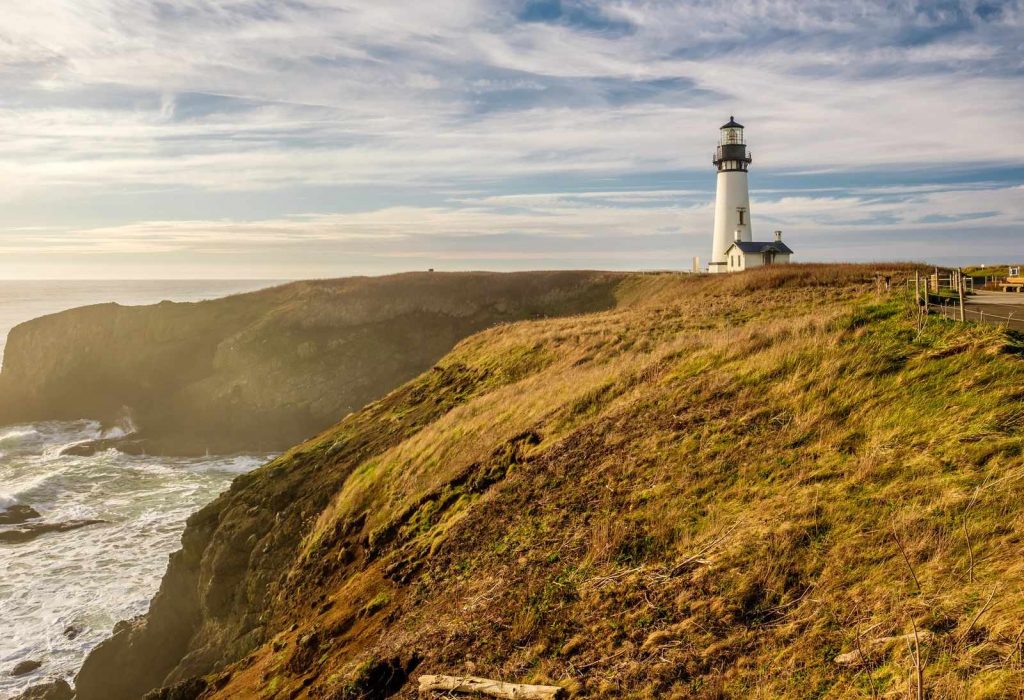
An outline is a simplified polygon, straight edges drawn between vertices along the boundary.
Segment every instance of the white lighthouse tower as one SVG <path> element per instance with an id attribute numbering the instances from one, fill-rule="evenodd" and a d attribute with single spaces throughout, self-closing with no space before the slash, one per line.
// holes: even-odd
<path id="1" fill-rule="evenodd" d="M 748 167 L 752 160 L 744 140 L 743 126 L 730 117 L 729 121 L 720 128 L 720 141 L 712 161 L 718 170 L 713 247 L 708 271 L 714 273 L 728 271 L 727 251 L 734 242 L 752 242 L 751 217 L 748 187 Z"/>

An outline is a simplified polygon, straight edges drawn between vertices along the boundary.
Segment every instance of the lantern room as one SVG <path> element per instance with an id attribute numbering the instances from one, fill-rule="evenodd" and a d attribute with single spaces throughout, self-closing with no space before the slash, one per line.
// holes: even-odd
<path id="1" fill-rule="evenodd" d="M 721 134 L 720 145 L 739 145 L 744 143 L 743 136 L 743 126 L 735 121 L 732 115 L 729 121 L 720 128 Z"/>
<path id="2" fill-rule="evenodd" d="M 747 150 L 744 140 L 744 127 L 731 116 L 729 121 L 720 127 L 720 142 L 711 161 L 718 167 L 720 172 L 737 171 L 745 172 L 752 161 L 752 157 Z"/>

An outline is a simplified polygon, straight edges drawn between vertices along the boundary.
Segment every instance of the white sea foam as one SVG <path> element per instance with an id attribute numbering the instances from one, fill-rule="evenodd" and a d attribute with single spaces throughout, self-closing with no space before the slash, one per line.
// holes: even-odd
<path id="1" fill-rule="evenodd" d="M 194 460 L 190 466 L 193 470 L 207 472 L 205 471 L 223 472 L 238 475 L 252 470 L 252 457 L 247 455 L 235 455 L 237 456 L 217 457 L 209 457 L 199 460 Z"/>
<path id="2" fill-rule="evenodd" d="M 27 437 L 36 435 L 39 433 L 33 428 L 27 428 L 19 427 L 0 432 L 0 444 L 4 444 L 8 443 L 17 442 Z"/>
<path id="3" fill-rule="evenodd" d="M 47 522 L 96 517 L 108 523 L 45 536 L 16 546 L 0 544 L 0 616 L 5 625 L 0 640 L 0 699 L 10 696 L 48 676 L 72 679 L 86 653 L 109 634 L 114 622 L 145 612 L 165 569 L 168 554 L 178 548 L 185 518 L 224 490 L 235 476 L 263 463 L 263 457 L 166 458 L 131 456 L 110 450 L 87 457 L 59 455 L 64 446 L 101 436 L 100 425 L 92 421 L 52 422 L 16 428 L 22 437 L 5 443 L 6 456 L 0 459 L 0 509 L 19 502 L 36 508 Z M 16 679 L 8 670 L 24 658 L 44 661 L 39 671 Z M 73 640 L 64 635 L 70 626 L 82 630 Z"/>
<path id="4" fill-rule="evenodd" d="M 124 437 L 135 433 L 137 428 L 128 409 L 125 409 L 124 413 L 118 423 L 110 428 L 102 432 L 100 437 L 104 439 L 112 439 Z"/>

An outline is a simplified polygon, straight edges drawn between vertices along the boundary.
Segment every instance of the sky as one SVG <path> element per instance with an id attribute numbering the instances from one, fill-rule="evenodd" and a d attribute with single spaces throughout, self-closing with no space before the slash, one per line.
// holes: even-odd
<path id="1" fill-rule="evenodd" d="M 7 0 L 0 15 L 0 278 L 310 278 L 424 269 L 684 269 L 710 255 L 716 173 L 710 161 L 720 126 L 733 115 L 744 124 L 751 153 L 751 216 L 755 241 L 780 228 L 799 261 L 918 260 L 951 265 L 1024 259 L 1024 0 L 903 1 L 651 0 Z"/>

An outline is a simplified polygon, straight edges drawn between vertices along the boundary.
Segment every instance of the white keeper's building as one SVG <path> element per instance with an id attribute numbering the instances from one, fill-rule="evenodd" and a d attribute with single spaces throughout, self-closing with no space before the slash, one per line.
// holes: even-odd
<path id="1" fill-rule="evenodd" d="M 792 251 L 782 240 L 782 231 L 775 231 L 775 240 L 771 242 L 760 242 L 735 240 L 726 251 L 727 267 L 727 272 L 736 272 L 751 268 L 775 264 L 782 264 L 789 263 Z"/>

